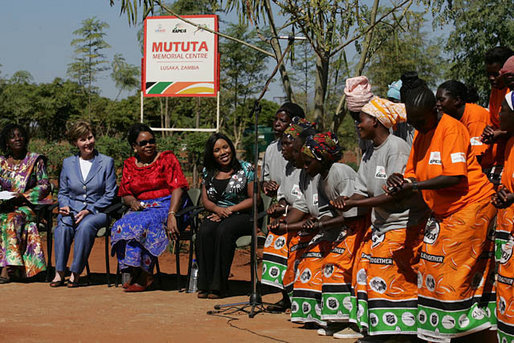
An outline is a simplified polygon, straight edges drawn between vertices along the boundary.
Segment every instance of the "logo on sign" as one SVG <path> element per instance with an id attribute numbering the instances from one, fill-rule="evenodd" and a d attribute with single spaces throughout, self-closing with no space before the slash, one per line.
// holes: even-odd
<path id="1" fill-rule="evenodd" d="M 441 165 L 441 154 L 439 151 L 435 151 L 430 153 L 429 165 Z"/>
<path id="2" fill-rule="evenodd" d="M 178 23 L 178 25 L 177 23 L 173 29 L 172 28 L 172 33 L 186 33 L 187 31 L 184 25 L 180 23 Z"/>

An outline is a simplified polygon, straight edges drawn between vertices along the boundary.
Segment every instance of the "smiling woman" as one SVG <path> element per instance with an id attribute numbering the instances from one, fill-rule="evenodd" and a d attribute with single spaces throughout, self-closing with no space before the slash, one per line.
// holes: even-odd
<path id="1" fill-rule="evenodd" d="M 25 129 L 18 124 L 7 124 L 0 133 L 0 149 L 2 153 L 0 157 L 0 191 L 8 191 L 15 196 L 9 200 L 0 200 L 0 266 L 2 270 L 0 277 L 0 283 L 6 283 L 23 276 L 31 277 L 46 269 L 45 261 L 37 228 L 35 214 L 30 207 L 35 204 L 44 203 L 50 191 L 50 184 L 47 176 L 45 163 L 46 158 L 36 153 L 27 152 L 29 138 Z"/>
<path id="2" fill-rule="evenodd" d="M 178 223 L 175 215 L 180 208 L 188 205 L 187 193 L 182 190 L 187 190 L 188 184 L 177 159 L 171 151 L 158 152 L 154 132 L 146 124 L 136 123 L 129 129 L 128 141 L 136 155 L 125 160 L 122 178 L 118 195 L 122 197 L 122 201 L 130 208 L 129 212 L 113 224 L 111 235 L 112 243 L 112 252 L 117 254 L 120 270 L 130 274 L 130 279 L 122 285 L 126 292 L 137 292 L 144 291 L 153 282 L 152 271 L 158 256 L 164 252 L 170 239 L 178 239 L 179 231 L 189 223 Z"/>
<path id="3" fill-rule="evenodd" d="M 250 215 L 250 210 L 253 204 L 252 196 L 255 176 L 254 169 L 250 163 L 236 160 L 234 145 L 228 137 L 219 133 L 215 133 L 208 140 L 205 147 L 202 194 L 202 202 L 205 208 L 211 213 L 203 222 L 198 233 L 196 254 L 199 262 L 198 297 L 215 299 L 221 297 L 228 287 L 228 278 L 234 254 L 236 241 L 240 236 L 251 234 Z"/>
<path id="4" fill-rule="evenodd" d="M 78 148 L 78 153 L 65 159 L 60 177 L 59 202 L 59 214 L 54 235 L 55 243 L 56 274 L 49 286 L 54 287 L 64 286 L 64 279 L 67 262 L 73 240 L 75 240 L 73 255 L 73 261 L 71 265 L 71 276 L 67 284 L 70 288 L 79 286 L 79 277 L 86 263 L 95 239 L 97 231 L 102 227 L 107 225 L 107 216 L 100 211 L 110 205 L 116 194 L 116 177 L 113 159 L 97 152 L 95 148 L 95 139 L 93 127 L 85 121 L 77 121 L 71 125 L 68 131 L 68 138 L 71 144 Z"/>

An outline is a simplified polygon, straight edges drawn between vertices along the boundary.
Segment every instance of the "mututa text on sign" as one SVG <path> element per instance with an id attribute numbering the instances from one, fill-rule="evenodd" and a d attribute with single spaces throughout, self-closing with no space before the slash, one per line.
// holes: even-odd
<path id="1" fill-rule="evenodd" d="M 143 92 L 145 96 L 189 97 L 202 96 L 216 96 L 219 89 L 219 67 L 218 36 L 201 28 L 206 28 L 216 31 L 218 30 L 218 19 L 216 15 L 181 16 L 198 26 L 192 25 L 176 17 L 169 16 L 163 17 L 146 17 L 145 24 L 143 74 Z"/>

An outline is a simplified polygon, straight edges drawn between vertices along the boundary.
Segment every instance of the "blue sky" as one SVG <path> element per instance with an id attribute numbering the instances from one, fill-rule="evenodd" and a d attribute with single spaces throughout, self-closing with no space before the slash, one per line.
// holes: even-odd
<path id="1" fill-rule="evenodd" d="M 121 53 L 129 63 L 140 66 L 141 60 L 141 54 L 138 46 L 137 35 L 138 27 L 129 26 L 126 14 L 120 16 L 119 1 L 114 7 L 110 7 L 109 0 L 19 0 L 17 1 L 3 1 L 0 13 L 0 75 L 4 78 L 9 77 L 18 70 L 25 70 L 31 73 L 36 83 L 43 83 L 50 82 L 56 77 L 66 78 L 66 70 L 74 55 L 70 43 L 74 37 L 72 32 L 80 27 L 83 20 L 94 16 L 110 25 L 106 32 L 106 41 L 112 46 L 105 53 L 110 61 L 115 53 Z M 103 96 L 114 98 L 118 93 L 108 73 L 104 73 L 97 83 Z M 266 95 L 268 99 L 283 95 L 279 82 L 274 82 Z M 235 20 L 236 15 L 232 13 L 231 17 Z M 270 63 L 270 72 L 273 67 Z M 280 79 L 276 76 L 275 81 Z M 124 93 L 122 97 L 128 95 Z"/>
<path id="2" fill-rule="evenodd" d="M 136 36 L 138 28 L 129 26 L 126 15 L 119 16 L 119 7 L 109 7 L 109 0 L 21 0 L 17 1 L 3 1 L 0 13 L 0 65 L 0 72 L 3 77 L 8 77 L 18 70 L 25 70 L 31 73 L 36 83 L 50 82 L 56 77 L 66 77 L 67 66 L 73 60 L 73 49 L 69 44 L 74 37 L 72 32 L 81 26 L 81 21 L 87 18 L 95 16 L 99 19 L 108 23 L 110 27 L 107 31 L 106 41 L 113 47 L 106 51 L 107 58 L 112 61 L 112 56 L 116 53 L 121 53 L 129 63 L 139 65 L 141 57 Z M 108 74 L 104 74 L 98 83 L 102 95 L 114 98 L 117 92 Z"/>

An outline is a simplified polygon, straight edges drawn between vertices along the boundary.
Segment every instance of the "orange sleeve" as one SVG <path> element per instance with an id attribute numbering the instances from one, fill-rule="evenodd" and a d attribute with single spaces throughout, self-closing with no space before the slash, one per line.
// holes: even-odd
<path id="1" fill-rule="evenodd" d="M 414 134 L 413 141 L 410 152 L 409 156 L 405 169 L 404 174 L 404 178 L 416 178 L 415 170 L 414 165 L 414 157 L 416 153 L 417 147 L 417 141 L 418 131 L 415 131 Z"/>
<path id="2" fill-rule="evenodd" d="M 469 142 L 470 138 L 468 132 L 462 124 L 462 128 L 456 127 L 451 127 L 446 131 L 446 135 L 444 137 L 444 141 L 441 146 L 442 175 L 451 176 L 467 176 L 467 156 L 470 143 Z"/>
<path id="3" fill-rule="evenodd" d="M 415 154 L 415 146 L 413 143 L 410 153 L 406 166 L 404 174 L 404 178 L 416 178 L 415 170 L 414 166 L 414 162 L 413 162 Z"/>
<path id="4" fill-rule="evenodd" d="M 481 142 L 480 138 L 487 124 L 480 121 L 476 121 L 469 124 L 468 128 L 470 135 L 470 139 L 471 149 L 473 153 L 477 156 L 483 155 L 486 150 L 490 147 L 486 144 Z"/>

